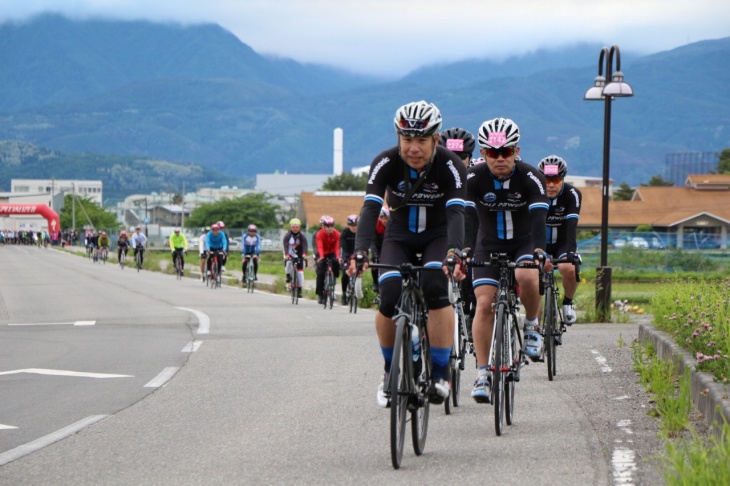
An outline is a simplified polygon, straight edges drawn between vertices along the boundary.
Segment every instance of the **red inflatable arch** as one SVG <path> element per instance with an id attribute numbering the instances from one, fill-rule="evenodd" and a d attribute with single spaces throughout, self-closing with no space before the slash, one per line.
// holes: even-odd
<path id="1" fill-rule="evenodd" d="M 24 214 L 24 215 L 35 214 L 42 216 L 48 221 L 48 229 L 49 235 L 60 231 L 60 222 L 58 214 L 45 204 L 40 204 L 26 203 L 24 204 L 0 204 L 0 216 Z"/>

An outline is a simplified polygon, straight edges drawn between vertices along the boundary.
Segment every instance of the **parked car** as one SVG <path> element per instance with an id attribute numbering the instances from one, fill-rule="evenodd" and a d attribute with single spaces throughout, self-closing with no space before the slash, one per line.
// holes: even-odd
<path id="1" fill-rule="evenodd" d="M 648 241 L 645 238 L 641 237 L 633 237 L 629 239 L 628 244 L 633 247 L 638 248 L 645 249 L 649 249 L 650 246 Z"/>

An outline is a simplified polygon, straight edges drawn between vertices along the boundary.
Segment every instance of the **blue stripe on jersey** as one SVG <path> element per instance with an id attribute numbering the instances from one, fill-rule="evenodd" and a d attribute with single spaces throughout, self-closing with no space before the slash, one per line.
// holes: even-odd
<path id="1" fill-rule="evenodd" d="M 424 266 L 428 268 L 434 268 L 438 269 L 442 268 L 443 264 L 442 262 L 436 261 L 430 261 L 432 262 L 427 262 Z"/>
<path id="2" fill-rule="evenodd" d="M 565 219 L 579 219 L 579 215 L 575 213 L 572 213 L 565 216 Z"/>
<path id="3" fill-rule="evenodd" d="M 380 284 L 381 283 L 390 278 L 401 278 L 401 276 L 400 272 L 396 271 L 388 271 L 381 275 L 378 280 Z"/>
<path id="4" fill-rule="evenodd" d="M 546 228 L 546 239 L 548 244 L 556 243 L 558 231 L 554 231 L 554 227 L 548 226 Z"/>
<path id="5" fill-rule="evenodd" d="M 418 216 L 419 206 L 410 206 L 409 209 L 408 226 L 410 231 L 414 233 L 418 232 Z"/>
<path id="6" fill-rule="evenodd" d="M 497 235 L 499 239 L 506 239 L 506 220 L 504 211 L 498 211 L 496 215 L 497 223 Z M 500 190 L 503 188 L 502 181 L 495 179 L 494 182 L 495 186 L 495 190 Z"/>
<path id="7" fill-rule="evenodd" d="M 468 207 L 472 208 L 476 208 L 476 204 L 472 201 L 465 201 L 465 206 Z"/>
<path id="8" fill-rule="evenodd" d="M 452 205 L 466 206 L 466 202 L 462 199 L 458 198 L 454 198 L 456 199 L 451 199 L 446 202 L 446 207 L 448 207 Z"/>
<path id="9" fill-rule="evenodd" d="M 547 210 L 549 209 L 549 205 L 546 203 L 534 203 L 529 206 L 529 210 L 531 211 L 535 209 L 543 209 Z"/>
<path id="10" fill-rule="evenodd" d="M 476 288 L 479 286 L 484 285 L 490 285 L 496 287 L 498 287 L 499 283 L 498 280 L 487 278 L 479 278 L 481 279 L 477 279 L 473 280 L 473 287 Z"/>
<path id="11" fill-rule="evenodd" d="M 364 197 L 364 202 L 372 201 L 382 205 L 384 200 L 380 197 L 376 195 L 372 194 L 369 194 Z"/>

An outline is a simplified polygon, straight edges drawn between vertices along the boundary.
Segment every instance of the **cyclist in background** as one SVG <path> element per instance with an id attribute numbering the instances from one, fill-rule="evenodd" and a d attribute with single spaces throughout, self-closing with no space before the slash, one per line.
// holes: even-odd
<path id="1" fill-rule="evenodd" d="M 117 242 L 117 249 L 118 263 L 121 263 L 121 256 L 123 252 L 126 258 L 129 246 L 129 241 L 128 236 L 126 230 L 121 230 Z"/>
<path id="2" fill-rule="evenodd" d="M 222 220 L 218 222 L 218 224 L 221 232 L 225 237 L 227 243 L 231 241 L 229 235 L 225 229 L 225 225 L 223 221 Z M 221 267 L 220 269 L 221 273 L 226 271 L 225 266 L 225 265 L 227 261 L 227 249 L 221 257 Z"/>
<path id="3" fill-rule="evenodd" d="M 460 253 L 463 245 L 466 168 L 456 155 L 438 144 L 442 119 L 439 109 L 425 100 L 404 105 L 395 112 L 394 125 L 397 136 L 397 145 L 384 151 L 374 159 L 371 165 L 364 202 L 360 215 L 355 247 L 356 257 L 364 261 L 363 269 L 367 268 L 368 249 L 375 238 L 376 223 L 386 197 L 390 214 L 380 256 L 382 264 L 399 265 L 406 262 L 418 264 L 417 254 L 422 254 L 422 266 L 440 269 L 444 272 L 428 272 L 420 282 L 428 311 L 428 334 L 430 342 L 433 380 L 429 388 L 430 401 L 439 404 L 450 395 L 450 373 L 449 366 L 454 330 L 454 313 L 449 300 L 446 268 L 442 261 L 452 257 L 456 262 L 454 274 L 458 280 L 462 280 Z M 402 288 L 402 277 L 398 271 L 385 271 L 380 274 L 380 301 L 375 321 L 378 338 L 384 360 L 384 374 L 377 391 L 376 399 L 379 406 L 387 407 L 390 399 L 387 387 L 395 337 L 395 327 L 393 319 Z M 351 266 L 349 271 L 354 274 L 355 269 Z"/>
<path id="4" fill-rule="evenodd" d="M 318 231 L 316 237 L 316 246 L 318 257 L 316 271 L 317 276 L 316 281 L 316 293 L 318 296 L 318 304 L 324 304 L 324 284 L 325 274 L 327 270 L 326 259 L 332 259 L 332 269 L 335 279 L 339 278 L 339 273 L 340 267 L 339 263 L 340 251 L 340 232 L 334 228 L 334 219 L 330 216 L 326 215 L 322 216 L 323 228 Z"/>
<path id="5" fill-rule="evenodd" d="M 186 253 L 188 249 L 188 242 L 186 236 L 182 233 L 180 228 L 176 227 L 173 232 L 170 236 L 169 240 L 169 244 L 171 251 L 172 261 L 174 266 L 175 262 L 176 254 L 184 252 Z M 181 270 L 184 270 L 185 261 L 183 255 L 181 255 Z"/>
<path id="6" fill-rule="evenodd" d="M 241 252 L 242 256 L 242 268 L 243 274 L 242 283 L 245 283 L 247 279 L 247 269 L 249 258 L 253 258 L 254 274 L 254 280 L 257 280 L 258 262 L 261 250 L 261 240 L 255 224 L 250 224 L 247 229 L 247 234 L 242 235 L 242 248 Z"/>
<path id="7" fill-rule="evenodd" d="M 199 266 L 202 280 L 205 281 L 206 277 L 206 273 L 205 268 L 207 259 L 206 244 L 207 234 L 211 228 L 206 226 L 202 231 L 201 235 L 198 238 L 198 248 L 200 261 Z"/>
<path id="8" fill-rule="evenodd" d="M 108 252 L 110 244 L 110 240 L 108 236 L 105 231 L 101 231 L 100 236 L 98 238 L 98 245 L 101 251 L 105 250 Z"/>
<path id="9" fill-rule="evenodd" d="M 478 133 L 480 151 L 487 163 L 476 165 L 470 170 L 467 186 L 467 242 L 475 251 L 474 258 L 478 261 L 489 261 L 491 253 L 507 253 L 514 262 L 532 262 L 535 252 L 542 252 L 545 245 L 545 228 L 548 205 L 544 177 L 536 168 L 516 159 L 520 151 L 520 134 L 518 125 L 510 119 L 497 118 L 483 122 Z M 473 268 L 473 284 L 477 302 L 473 326 L 473 337 L 477 358 L 478 376 L 471 394 L 478 403 L 489 402 L 491 382 L 487 372 L 494 321 L 494 307 L 496 290 L 499 284 L 499 269 L 490 267 Z M 538 316 L 540 304 L 539 275 L 536 269 L 516 268 L 515 276 L 520 288 L 520 298 L 525 310 L 524 329 L 525 354 L 535 361 L 542 355 L 542 341 L 539 332 Z"/>
<path id="10" fill-rule="evenodd" d="M 311 239 L 311 245 L 313 256 L 315 262 L 319 260 L 319 255 L 318 253 L 316 239 L 317 235 L 324 225 L 324 220 L 325 216 L 324 215 L 320 217 L 319 223 L 319 227 L 313 232 Z"/>
<path id="11" fill-rule="evenodd" d="M 136 258 L 137 254 L 140 253 L 141 257 L 140 261 L 142 265 L 144 261 L 144 256 L 145 246 L 147 242 L 147 236 L 141 233 L 141 229 L 138 225 L 135 229 L 135 232 L 132 236 L 131 241 L 131 245 L 134 251 L 134 257 Z"/>
<path id="12" fill-rule="evenodd" d="M 215 223 L 211 225 L 211 229 L 206 236 L 206 245 L 205 247 L 209 258 L 210 256 L 211 252 L 220 252 L 221 262 L 222 263 L 228 250 L 228 241 L 225 233 L 221 230 L 220 223 Z M 208 257 L 206 269 L 210 275 L 210 257 L 209 259 Z M 221 272 L 223 271 L 223 267 L 221 265 Z"/>
<path id="13" fill-rule="evenodd" d="M 347 274 L 346 270 L 349 264 L 350 257 L 354 252 L 354 248 L 357 228 L 358 218 L 356 214 L 351 214 L 346 219 L 347 227 L 340 232 L 340 263 L 344 265 L 343 269 L 341 282 L 342 286 L 342 305 L 348 305 L 347 292 L 350 281 L 350 278 Z"/>
<path id="14" fill-rule="evenodd" d="M 567 174 L 567 164 L 564 159 L 556 155 L 551 155 L 542 159 L 538 165 L 538 169 L 544 175 L 546 182 L 546 190 L 549 201 L 546 232 L 547 239 L 546 252 L 557 259 L 562 259 L 570 253 L 577 253 L 577 229 L 582 199 L 582 193 L 572 185 L 564 182 L 564 178 Z M 563 309 L 563 317 L 566 324 L 571 325 L 576 322 L 576 316 L 573 301 L 578 285 L 575 273 L 575 266 L 570 263 L 559 263 L 558 270 L 562 276 L 564 295 L 562 303 Z M 548 266 L 549 260 L 546 260 L 545 271 L 552 271 L 552 265 Z"/>
<path id="15" fill-rule="evenodd" d="M 301 231 L 301 221 L 297 218 L 293 218 L 289 221 L 290 229 L 284 236 L 283 241 L 283 252 L 285 261 L 286 275 L 286 284 L 298 285 L 298 297 L 302 299 L 302 290 L 304 282 L 304 259 L 307 255 L 308 247 L 306 236 Z M 291 282 L 291 272 L 292 258 L 303 258 L 297 264 L 297 271 L 298 283 Z"/>
<path id="16" fill-rule="evenodd" d="M 372 261 L 374 263 L 380 263 L 380 254 L 386 229 L 390 214 L 388 207 L 384 206 L 381 209 L 376 225 L 375 236 L 371 245 L 370 250 Z M 379 273 L 377 268 L 372 268 L 372 281 L 373 279 L 372 290 L 376 295 L 376 299 L 379 299 L 379 286 L 378 279 Z"/>

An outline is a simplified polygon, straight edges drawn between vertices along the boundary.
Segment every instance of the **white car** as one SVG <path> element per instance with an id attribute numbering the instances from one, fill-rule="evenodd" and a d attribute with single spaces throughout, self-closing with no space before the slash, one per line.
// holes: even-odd
<path id="1" fill-rule="evenodd" d="M 649 244 L 647 240 L 645 238 L 641 237 L 633 237 L 629 240 L 628 244 L 633 247 L 638 248 L 645 249 L 649 249 Z"/>

